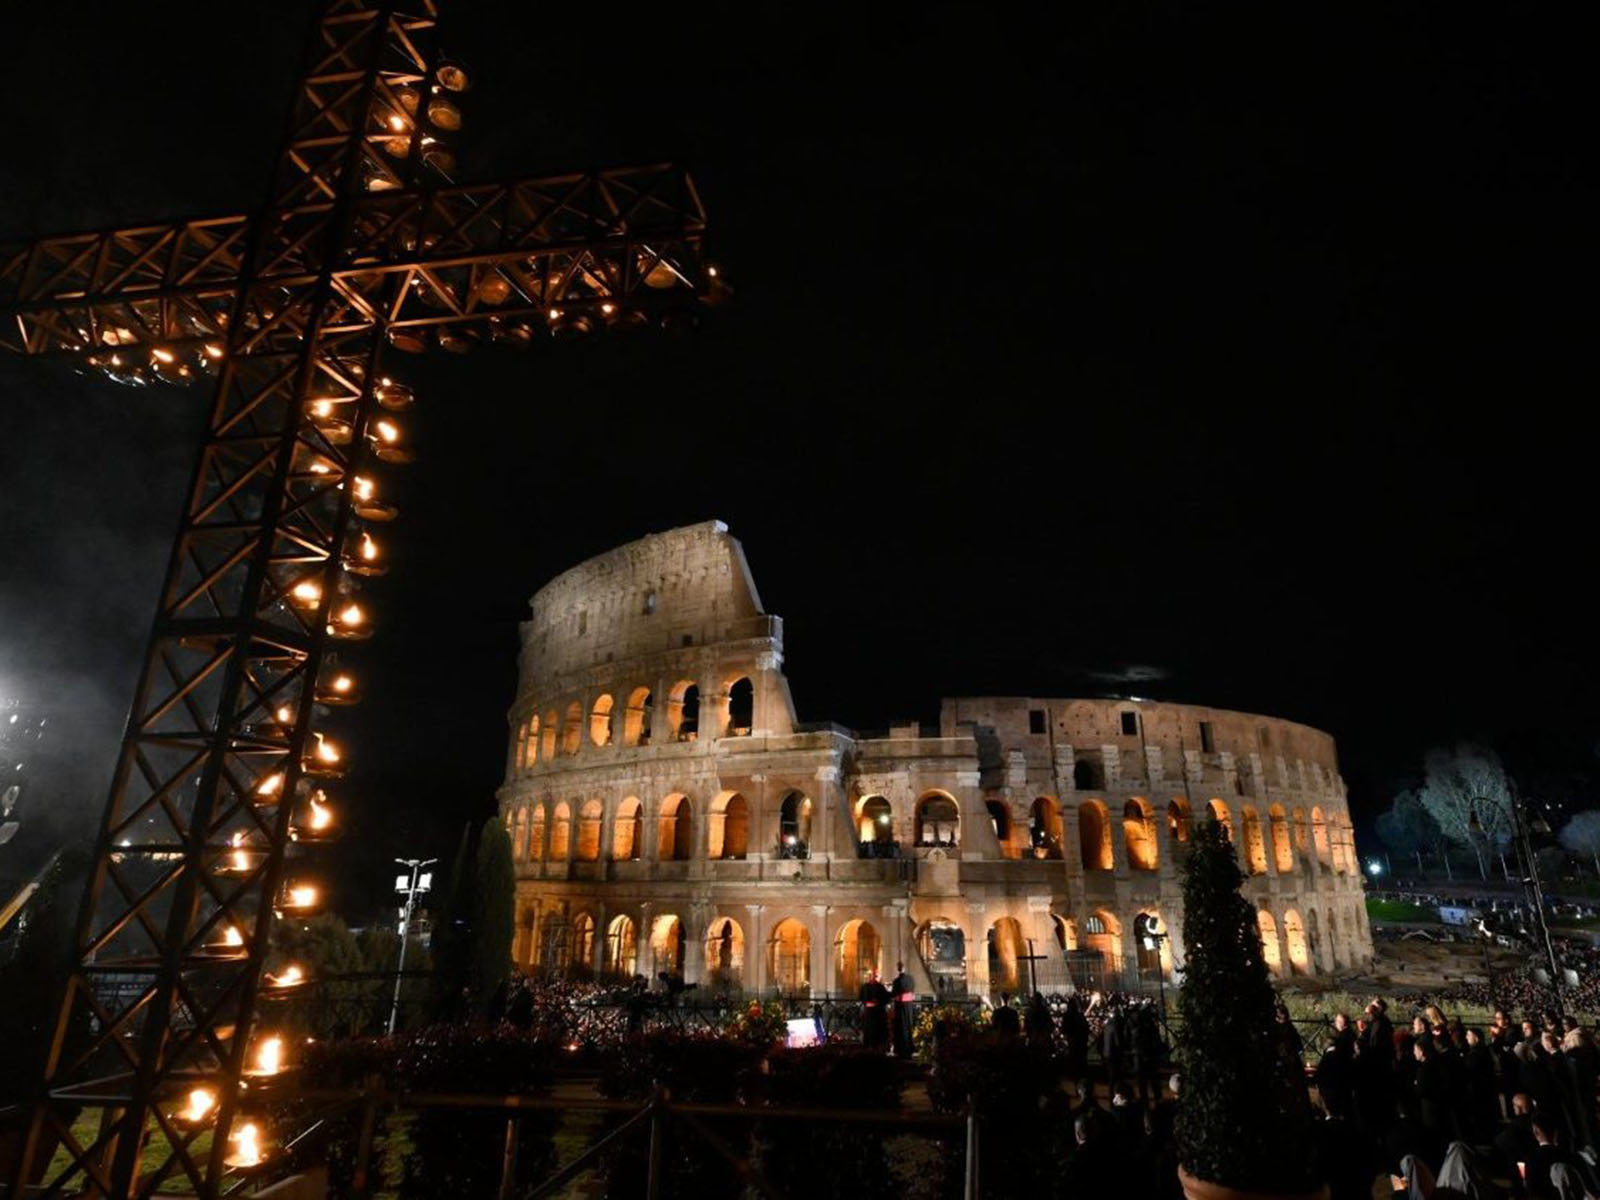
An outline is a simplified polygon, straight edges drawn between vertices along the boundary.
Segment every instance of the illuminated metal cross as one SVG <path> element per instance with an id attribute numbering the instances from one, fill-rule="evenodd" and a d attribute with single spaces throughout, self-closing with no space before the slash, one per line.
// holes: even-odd
<path id="1" fill-rule="evenodd" d="M 29 355 L 73 355 L 126 382 L 217 377 L 209 424 L 183 512 L 101 826 L 77 932 L 77 962 L 49 1047 L 47 1074 L 11 1193 L 38 1177 L 40 1194 L 153 1195 L 166 1180 L 214 1197 L 272 1143 L 241 1101 L 240 1082 L 269 1073 L 280 1051 L 257 1007 L 296 981 L 263 976 L 273 920 L 315 907 L 316 892 L 291 870 L 291 848 L 327 835 L 343 753 L 316 728 L 329 707 L 359 700 L 359 684 L 334 661 L 337 645 L 369 636 L 373 619 L 360 588 L 385 565 L 378 527 L 396 514 L 383 498 L 382 467 L 410 458 L 403 422 L 412 392 L 383 374 L 384 350 L 463 349 L 483 338 L 509 342 L 690 323 L 721 286 L 701 255 L 705 216 L 687 173 L 667 164 L 466 186 L 448 183 L 467 72 L 435 52 L 435 0 L 398 4 L 324 0 L 268 202 L 259 212 L 46 239 L 0 253 L 0 347 Z"/>

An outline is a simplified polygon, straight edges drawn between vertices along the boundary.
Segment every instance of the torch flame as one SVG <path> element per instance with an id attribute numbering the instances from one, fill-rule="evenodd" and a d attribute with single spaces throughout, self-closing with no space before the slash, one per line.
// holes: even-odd
<path id="1" fill-rule="evenodd" d="M 400 429 L 393 423 L 386 420 L 378 420 L 375 426 L 380 440 L 391 444 L 397 442 L 400 436 Z"/>
<path id="2" fill-rule="evenodd" d="M 180 1120 L 190 1123 L 199 1123 L 212 1114 L 216 1104 L 215 1094 L 207 1088 L 195 1088 L 190 1091 L 187 1098 L 187 1106 L 176 1115 Z"/>
<path id="3" fill-rule="evenodd" d="M 312 797 L 309 821 L 309 827 L 314 832 L 323 831 L 331 826 L 333 817 L 331 810 L 320 798 L 322 794 L 319 792 Z"/>
<path id="4" fill-rule="evenodd" d="M 309 909 L 315 906 L 318 894 L 315 886 L 310 884 L 293 884 L 288 891 L 288 907 L 295 909 Z"/>
<path id="5" fill-rule="evenodd" d="M 357 603 L 351 603 L 339 612 L 338 617 L 340 622 L 349 626 L 358 626 L 364 622 L 364 612 Z"/>
<path id="6" fill-rule="evenodd" d="M 158 361 L 164 364 L 170 364 L 175 361 L 176 356 L 171 350 L 161 347 L 157 347 L 152 350 L 152 356 Z"/>
<path id="7" fill-rule="evenodd" d="M 225 1164 L 235 1168 L 252 1168 L 258 1166 L 263 1160 L 260 1131 L 257 1125 L 251 1122 L 247 1122 L 240 1125 L 230 1132 L 228 1141 L 234 1147 Z"/>
<path id="8" fill-rule="evenodd" d="M 243 945 L 243 937 L 237 927 L 230 924 L 224 927 L 223 934 L 223 945 L 231 947 L 239 947 Z"/>
<path id="9" fill-rule="evenodd" d="M 279 772 L 267 776 L 257 785 L 256 794 L 262 797 L 269 797 L 277 795 L 283 786 L 284 778 L 283 773 Z"/>
<path id="10" fill-rule="evenodd" d="M 334 678 L 331 684 L 331 688 L 334 692 L 342 694 L 349 692 L 352 688 L 354 682 L 351 676 L 347 674 L 340 674 Z"/>
<path id="11" fill-rule="evenodd" d="M 290 592 L 295 600 L 308 605 L 317 603 L 321 597 L 321 584 L 313 580 L 308 579 L 297 583 Z"/>
<path id="12" fill-rule="evenodd" d="M 357 476 L 354 481 L 355 485 L 355 493 L 358 499 L 365 501 L 372 499 L 375 494 L 375 485 L 371 479 Z"/>
<path id="13" fill-rule="evenodd" d="M 368 533 L 362 533 L 358 553 L 362 559 L 368 562 L 373 562 L 378 558 L 379 552 L 377 544 Z"/>
<path id="14" fill-rule="evenodd" d="M 317 743 L 314 754 L 318 761 L 327 764 L 335 764 L 339 762 L 341 757 L 337 744 L 327 739 L 320 733 L 314 733 Z"/>

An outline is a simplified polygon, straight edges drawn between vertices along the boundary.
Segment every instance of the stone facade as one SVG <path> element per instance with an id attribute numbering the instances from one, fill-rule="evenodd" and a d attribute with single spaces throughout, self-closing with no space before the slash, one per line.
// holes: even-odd
<path id="1" fill-rule="evenodd" d="M 1373 954 L 1345 794 L 1330 736 L 1288 720 L 1135 699 L 946 698 L 937 730 L 908 725 L 872 735 L 797 721 L 783 668 L 782 621 L 764 612 L 740 544 L 716 521 L 648 536 L 566 571 L 538 592 L 522 634 L 519 693 L 511 711 L 507 780 L 498 795 L 518 870 L 518 961 L 531 968 L 608 975 L 676 973 L 699 985 L 853 995 L 869 969 L 889 973 L 903 960 L 923 991 L 1149 985 L 1182 967 L 1180 893 L 1175 854 L 1196 819 L 1223 820 L 1240 850 L 1271 966 L 1282 975 L 1327 973 L 1367 963 Z"/>

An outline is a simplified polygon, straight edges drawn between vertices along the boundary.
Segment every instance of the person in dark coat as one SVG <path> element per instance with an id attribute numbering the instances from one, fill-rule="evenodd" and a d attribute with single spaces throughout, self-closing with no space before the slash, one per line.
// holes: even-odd
<path id="1" fill-rule="evenodd" d="M 1101 1033 L 1101 1052 L 1106 1071 L 1108 1087 L 1113 1087 L 1123 1077 L 1126 1057 L 1130 1048 L 1125 1015 L 1118 1009 L 1113 1009 L 1108 1015 Z"/>
<path id="2" fill-rule="evenodd" d="M 889 1014 L 890 992 L 879 979 L 874 969 L 861 987 L 858 996 L 861 1008 L 863 1043 L 865 1049 L 879 1053 L 884 1052 L 889 1040 Z"/>
<path id="3" fill-rule="evenodd" d="M 1444 1057 L 1436 1050 L 1432 1040 L 1419 1038 L 1412 1047 L 1417 1067 L 1413 1083 L 1418 1117 L 1428 1143 L 1426 1157 L 1430 1163 L 1440 1161 L 1445 1147 L 1455 1138 L 1452 1089 L 1448 1065 Z"/>
<path id="4" fill-rule="evenodd" d="M 1380 1136 L 1387 1130 L 1395 1115 L 1394 1082 L 1394 1049 L 1393 1027 L 1386 1014 L 1386 1002 L 1375 998 L 1366 1008 L 1367 1023 L 1359 1042 L 1356 1079 L 1358 1110 L 1363 1125 L 1372 1133 Z"/>
<path id="5" fill-rule="evenodd" d="M 1049 1005 L 1041 993 L 1036 991 L 1030 1000 L 1024 1018 L 1024 1028 L 1028 1044 L 1048 1054 L 1053 1049 L 1055 1024 Z"/>
<path id="6" fill-rule="evenodd" d="M 1493 1054 L 1481 1030 L 1474 1027 L 1465 1031 L 1465 1048 L 1460 1058 L 1460 1074 L 1459 1111 L 1463 1134 L 1473 1145 L 1483 1145 L 1490 1141 L 1500 1121 L 1498 1093 L 1499 1089 Z"/>
<path id="7" fill-rule="evenodd" d="M 1081 998 L 1075 994 L 1069 998 L 1061 1020 L 1061 1031 L 1065 1045 L 1065 1068 L 1069 1078 L 1082 1079 L 1087 1073 L 1090 1028 L 1084 1014 Z"/>
<path id="8" fill-rule="evenodd" d="M 898 962 L 896 976 L 890 985 L 892 1004 L 893 1044 L 896 1057 L 909 1060 L 913 1052 L 912 1028 L 915 1003 L 915 984 L 906 970 L 903 962 Z"/>
<path id="9" fill-rule="evenodd" d="M 1525 1093 L 1517 1092 L 1512 1097 L 1510 1118 L 1493 1138 L 1493 1147 L 1498 1163 L 1498 1173 L 1506 1178 L 1516 1177 L 1516 1162 L 1530 1162 L 1537 1152 L 1537 1141 L 1532 1130 L 1534 1107 L 1532 1099 Z"/>
<path id="10" fill-rule="evenodd" d="M 1147 1104 L 1158 1098 L 1160 1093 L 1159 1075 L 1163 1065 L 1164 1049 L 1158 1017 L 1153 1005 L 1145 1002 L 1135 1011 L 1133 1023 L 1133 1052 L 1134 1068 L 1141 1104 Z"/>
<path id="11" fill-rule="evenodd" d="M 1129 1194 L 1127 1187 L 1127 1165 L 1119 1154 L 1116 1138 L 1108 1128 L 1110 1118 L 1102 1112 L 1085 1113 L 1076 1118 L 1074 1129 L 1077 1148 L 1067 1163 L 1062 1178 L 1064 1195 L 1090 1197 L 1114 1197 Z"/>
<path id="12" fill-rule="evenodd" d="M 1002 1004 L 993 1011 L 991 1018 L 991 1028 L 1002 1037 L 1010 1038 L 1020 1036 L 1021 1030 L 1021 1021 L 1016 1009 L 1012 1007 L 1008 996 L 1002 996 Z"/>

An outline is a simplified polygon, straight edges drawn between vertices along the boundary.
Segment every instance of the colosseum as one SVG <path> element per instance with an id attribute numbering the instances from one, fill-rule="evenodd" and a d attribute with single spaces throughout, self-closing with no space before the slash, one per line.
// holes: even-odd
<path id="1" fill-rule="evenodd" d="M 869 973 L 905 964 L 922 992 L 992 995 L 1029 988 L 1154 987 L 1182 969 L 1179 855 L 1195 819 L 1224 822 L 1239 850 L 1271 970 L 1283 976 L 1333 972 L 1367 963 L 1373 954 L 1344 788 L 1329 735 L 1283 719 L 1140 699 L 945 698 L 937 728 L 904 723 L 874 734 L 797 719 L 783 667 L 783 622 L 764 610 L 740 544 L 715 520 L 645 537 L 563 572 L 534 595 L 522 642 L 506 779 L 497 796 L 517 861 L 517 958 L 527 969 L 608 977 L 676 977 L 701 987 L 853 996 Z"/>

